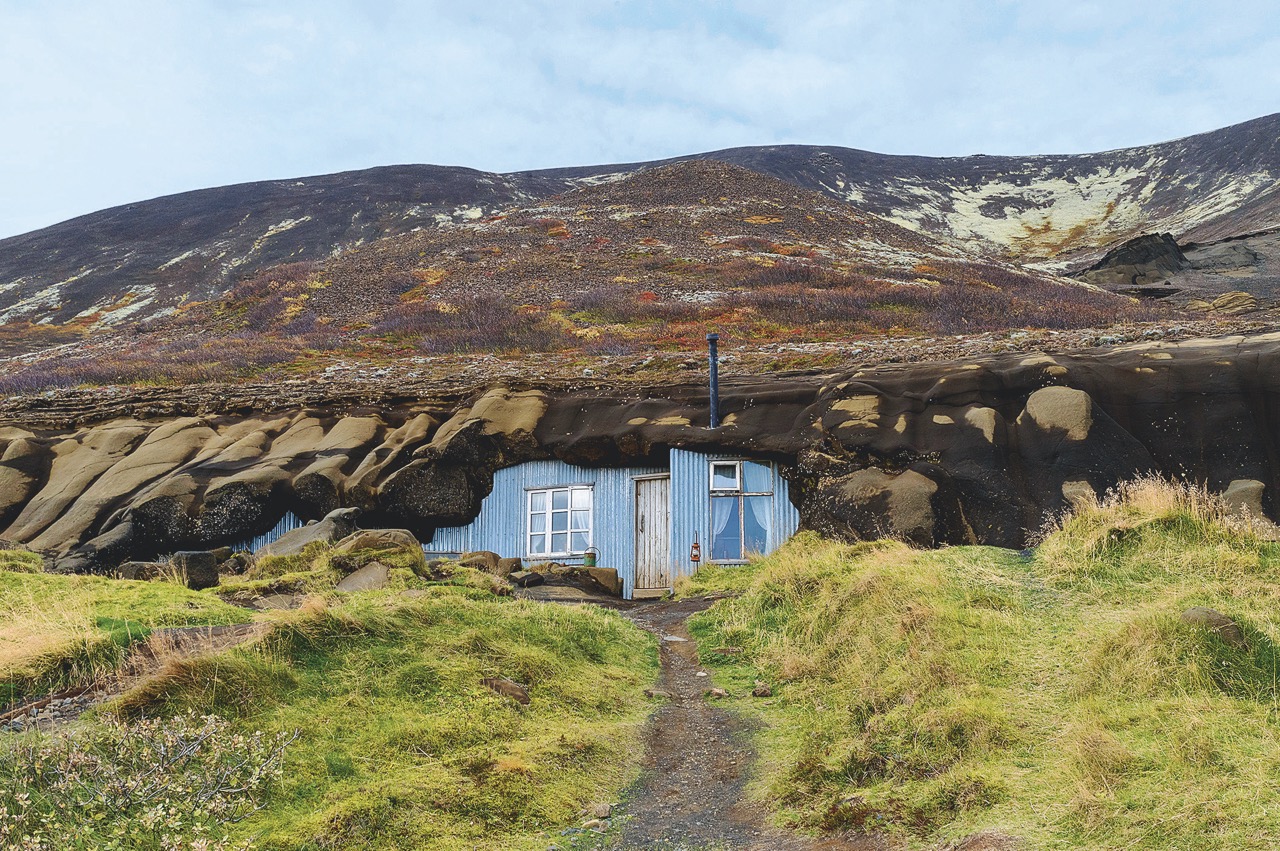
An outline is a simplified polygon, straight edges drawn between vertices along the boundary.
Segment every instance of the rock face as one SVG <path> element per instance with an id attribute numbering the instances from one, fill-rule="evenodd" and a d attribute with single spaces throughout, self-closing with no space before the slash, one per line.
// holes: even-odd
<path id="1" fill-rule="evenodd" d="M 124 561 L 233 543 L 271 528 L 287 511 L 322 520 L 272 548 L 305 546 L 301 539 L 338 540 L 354 531 L 353 516 L 369 527 L 397 527 L 427 543 L 439 526 L 468 522 L 490 490 L 495 469 L 546 457 L 586 466 L 664 464 L 669 447 L 733 452 L 777 460 L 790 481 L 804 526 L 851 539 L 889 534 L 922 544 L 978 542 L 1021 547 L 1047 515 L 1141 473 L 1184 475 L 1223 492 L 1235 481 L 1233 499 L 1270 515 L 1280 474 L 1280 427 L 1270 412 L 1280 409 L 1280 334 L 1130 345 L 1058 356 L 1011 354 L 945 362 L 891 365 L 844 373 L 722 379 L 723 427 L 709 430 L 704 387 L 699 384 L 594 390 L 494 388 L 462 403 L 426 398 L 407 399 L 375 409 L 352 406 L 278 413 L 111 419 L 64 430 L 0 424 L 0 537 L 55 554 L 65 570 L 109 572 Z"/>
<path id="2" fill-rule="evenodd" d="M 1166 233 L 1157 235 L 1143 235 L 1129 240 L 1109 251 L 1103 258 L 1079 276 L 1090 283 L 1110 289 L 1138 288 L 1165 283 L 1178 272 L 1188 267 L 1188 260 L 1171 234 Z"/>

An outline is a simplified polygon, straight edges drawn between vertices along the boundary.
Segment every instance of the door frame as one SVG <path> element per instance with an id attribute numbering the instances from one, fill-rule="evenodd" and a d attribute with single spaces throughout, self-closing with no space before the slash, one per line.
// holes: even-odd
<path id="1" fill-rule="evenodd" d="M 632 477 L 632 522 L 634 539 L 633 556 L 633 578 L 632 599 L 664 596 L 673 586 L 672 565 L 666 566 L 671 580 L 666 586 L 651 588 L 639 588 L 640 564 L 639 556 L 641 540 L 639 502 L 639 491 L 641 483 L 664 480 L 668 482 L 667 494 L 668 530 L 666 545 L 669 561 L 671 557 L 670 527 L 671 523 L 671 472 L 641 475 Z"/>

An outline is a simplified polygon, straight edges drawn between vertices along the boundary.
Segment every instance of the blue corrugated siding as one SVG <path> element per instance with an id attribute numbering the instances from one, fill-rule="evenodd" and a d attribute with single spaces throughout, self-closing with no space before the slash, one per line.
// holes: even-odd
<path id="1" fill-rule="evenodd" d="M 700 543 L 704 562 L 709 559 L 711 527 L 710 496 L 710 462 L 720 460 L 740 460 L 742 455 L 705 453 L 674 449 L 671 453 L 672 499 L 672 551 L 680 576 L 692 573 L 692 563 L 688 558 L 695 534 Z M 779 474 L 777 464 L 770 464 L 772 489 L 774 494 L 766 548 L 766 552 L 773 552 L 795 534 L 799 524 L 799 513 L 790 500 L 788 482 Z"/>
<path id="2" fill-rule="evenodd" d="M 593 485 L 592 543 L 599 551 L 599 566 L 616 568 L 624 583 L 624 595 L 630 597 L 634 575 L 635 546 L 634 529 L 635 477 L 665 473 L 661 468 L 625 468 L 615 469 L 574 467 L 559 460 L 530 462 L 498 471 L 495 475 L 493 490 L 484 500 L 478 517 L 466 526 L 441 528 L 423 549 L 430 553 L 453 555 L 486 549 L 505 557 L 520 557 L 531 563 L 548 560 L 541 557 L 526 559 L 527 490 L 533 488 Z M 555 561 L 580 564 L 581 558 L 555 557 Z"/>
<path id="3" fill-rule="evenodd" d="M 306 521 L 299 518 L 292 512 L 287 512 L 274 528 L 264 534 L 245 539 L 233 545 L 232 549 L 238 551 L 255 552 L 262 547 L 274 542 L 286 533 L 306 525 Z"/>
<path id="4" fill-rule="evenodd" d="M 632 597 L 635 579 L 635 478 L 671 473 L 672 524 L 671 550 L 677 575 L 688 575 L 693 569 L 688 555 L 696 531 L 705 558 L 709 557 L 710 519 L 709 463 L 715 460 L 739 460 L 743 456 L 672 450 L 670 471 L 657 468 L 594 469 L 577 467 L 558 461 L 536 461 L 497 471 L 492 492 L 483 502 L 478 517 L 466 526 L 441 528 L 423 549 L 432 554 L 454 555 L 485 549 L 506 557 L 519 557 L 532 564 L 544 558 L 526 558 L 527 489 L 587 485 L 593 486 L 593 544 L 600 552 L 599 565 L 618 569 L 625 597 Z M 773 552 L 795 533 L 799 523 L 798 512 L 790 501 L 788 483 L 779 475 L 776 464 L 771 464 L 771 482 L 774 495 L 766 551 Z M 580 563 L 582 558 L 556 558 L 557 562 Z"/>

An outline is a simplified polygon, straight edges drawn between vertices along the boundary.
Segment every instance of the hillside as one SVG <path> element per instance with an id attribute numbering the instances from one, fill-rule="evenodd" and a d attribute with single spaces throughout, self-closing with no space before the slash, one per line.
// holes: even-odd
<path id="1" fill-rule="evenodd" d="M 118 207 L 0 241 L 0 320 L 119 325 L 166 313 L 184 302 L 216 299 L 243 278 L 283 262 L 320 262 L 381 237 L 483 218 L 514 204 L 526 206 L 576 188 L 607 183 L 679 160 L 714 160 L 768 175 L 919 233 L 995 260 L 1035 263 L 1055 272 L 1083 270 L 1109 248 L 1139 234 L 1169 232 L 1181 243 L 1211 244 L 1280 228 L 1280 114 L 1167 143 L 1086 155 L 934 158 L 884 155 L 840 147 L 794 145 L 728 149 L 664 161 L 497 174 L 427 165 L 410 165 L 201 190 Z M 1246 277 L 1275 253 L 1267 243 L 1259 261 L 1233 267 L 1232 277 Z"/>

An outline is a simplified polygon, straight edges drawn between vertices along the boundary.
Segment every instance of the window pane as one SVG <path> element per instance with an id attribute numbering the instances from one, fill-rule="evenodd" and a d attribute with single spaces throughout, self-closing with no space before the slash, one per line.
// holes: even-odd
<path id="1" fill-rule="evenodd" d="M 567 509 L 569 506 L 569 492 L 565 490 L 552 491 L 552 509 Z"/>
<path id="2" fill-rule="evenodd" d="M 539 513 L 530 515 L 530 524 L 529 531 L 532 533 L 541 533 L 546 531 L 546 514 L 542 513 Z"/>
<path id="3" fill-rule="evenodd" d="M 531 554 L 541 554 L 545 553 L 545 536 L 541 535 L 530 536 L 528 552 Z"/>
<path id="4" fill-rule="evenodd" d="M 748 461 L 743 463 L 743 476 L 744 480 L 743 491 L 751 493 L 772 493 L 772 472 L 769 465 Z"/>
<path id="5" fill-rule="evenodd" d="M 586 550 L 589 545 L 588 533 L 584 532 L 573 532 L 570 537 L 571 539 L 571 552 L 582 552 Z"/>
<path id="6" fill-rule="evenodd" d="M 744 507 L 743 521 L 744 535 L 744 553 L 763 553 L 766 547 L 772 497 L 765 496 L 743 497 Z"/>
<path id="7" fill-rule="evenodd" d="M 546 491 L 536 491 L 530 493 L 530 510 L 533 512 L 541 512 L 546 510 Z"/>
<path id="8" fill-rule="evenodd" d="M 580 511 L 576 510 L 571 513 L 571 528 L 577 530 L 585 530 L 589 529 L 590 512 L 586 511 Z"/>
<path id="9" fill-rule="evenodd" d="M 736 497 L 713 497 L 711 501 L 712 519 L 711 560 L 738 560 L 742 558 L 740 499 Z"/>
<path id="10" fill-rule="evenodd" d="M 572 508 L 582 510 L 591 508 L 591 499 L 592 493 L 590 489 L 584 488 L 577 488 L 572 491 Z"/>
<path id="11" fill-rule="evenodd" d="M 568 531 L 569 514 L 567 511 L 555 511 L 551 513 L 552 521 L 552 532 Z"/>
<path id="12" fill-rule="evenodd" d="M 737 490 L 739 486 L 738 481 L 738 465 L 734 463 L 713 463 L 711 469 L 712 473 L 711 490 Z"/>
<path id="13" fill-rule="evenodd" d="M 552 552 L 561 553 L 568 552 L 568 534 L 552 534 L 551 539 Z"/>

